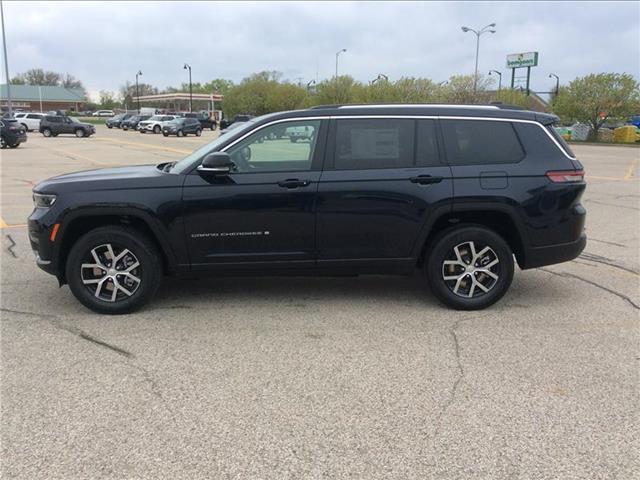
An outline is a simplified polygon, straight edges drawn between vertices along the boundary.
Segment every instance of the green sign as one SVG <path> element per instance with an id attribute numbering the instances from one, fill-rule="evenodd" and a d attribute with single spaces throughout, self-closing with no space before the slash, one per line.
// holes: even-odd
<path id="1" fill-rule="evenodd" d="M 522 53 L 511 54 L 507 56 L 507 60 L 506 64 L 507 68 L 533 67 L 538 65 L 538 52 L 528 52 Z"/>

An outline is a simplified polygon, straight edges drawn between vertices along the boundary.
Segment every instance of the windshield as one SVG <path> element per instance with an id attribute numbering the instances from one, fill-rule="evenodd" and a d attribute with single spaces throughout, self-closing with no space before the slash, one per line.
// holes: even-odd
<path id="1" fill-rule="evenodd" d="M 196 150 L 183 159 L 177 162 L 170 172 L 174 173 L 184 173 L 191 166 L 193 162 L 202 158 L 207 154 L 218 149 L 223 144 L 234 138 L 236 138 L 252 128 L 258 120 L 264 119 L 266 116 L 262 116 L 243 123 L 236 129 L 235 129 L 233 134 L 218 136 L 216 139 Z"/>

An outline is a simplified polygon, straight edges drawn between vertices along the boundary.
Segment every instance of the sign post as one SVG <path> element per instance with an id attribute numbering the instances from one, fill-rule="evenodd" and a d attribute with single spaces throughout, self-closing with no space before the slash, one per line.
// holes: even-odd
<path id="1" fill-rule="evenodd" d="M 519 68 L 527 68 L 526 87 L 527 95 L 529 95 L 530 89 L 530 79 L 531 67 L 534 67 L 538 65 L 538 52 L 527 52 L 525 53 L 519 53 L 507 55 L 506 67 L 512 69 L 511 84 L 511 89 L 513 89 L 515 85 L 515 71 Z"/>

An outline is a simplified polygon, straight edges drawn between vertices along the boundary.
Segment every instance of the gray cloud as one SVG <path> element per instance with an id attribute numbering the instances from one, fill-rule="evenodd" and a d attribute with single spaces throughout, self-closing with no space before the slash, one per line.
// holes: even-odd
<path id="1" fill-rule="evenodd" d="M 532 80 L 535 90 L 548 90 L 552 84 L 547 73 L 556 72 L 564 82 L 587 73 L 604 71 L 627 72 L 640 78 L 640 2 L 478 2 L 474 3 L 434 2 L 258 2 L 254 3 L 196 2 L 30 2 L 9 1 L 4 3 L 10 75 L 36 67 L 71 73 L 81 79 L 93 94 L 102 89 L 115 90 L 126 81 L 132 81 L 138 69 L 142 69 L 144 81 L 160 87 L 180 84 L 188 79 L 182 68 L 184 62 L 192 64 L 194 81 L 207 81 L 219 77 L 238 81 L 249 74 L 262 70 L 279 70 L 289 79 L 315 80 L 317 69 L 320 80 L 333 75 L 336 50 L 347 48 L 348 52 L 340 57 L 340 72 L 349 74 L 365 82 L 384 72 L 392 79 L 404 76 L 424 76 L 440 81 L 454 74 L 473 73 L 476 36 L 459 30 L 462 25 L 479 28 L 491 22 L 497 22 L 497 33 L 482 35 L 479 71 L 502 70 L 506 81 L 505 57 L 509 52 L 540 51 L 540 66 L 533 70 Z"/>

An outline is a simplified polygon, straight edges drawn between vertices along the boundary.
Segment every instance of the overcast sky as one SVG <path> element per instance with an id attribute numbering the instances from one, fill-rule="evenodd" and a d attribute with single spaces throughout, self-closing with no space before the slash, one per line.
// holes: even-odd
<path id="1" fill-rule="evenodd" d="M 187 72 L 182 69 L 184 62 L 191 64 L 194 82 L 222 78 L 238 81 L 252 73 L 264 70 L 276 70 L 292 81 L 329 78 L 335 71 L 335 51 L 345 48 L 349 51 L 340 56 L 339 73 L 349 74 L 362 81 L 368 81 L 383 73 L 394 79 L 404 76 L 419 76 L 441 81 L 452 75 L 473 73 L 475 53 L 475 35 L 460 31 L 463 25 L 478 29 L 495 21 L 497 33 L 481 36 L 479 71 L 483 74 L 494 68 L 503 72 L 503 82 L 510 81 L 504 60 L 508 53 L 539 51 L 539 66 L 532 70 L 532 87 L 537 90 L 548 90 L 554 83 L 547 77 L 550 72 L 558 74 L 563 82 L 591 72 L 628 72 L 640 78 L 640 2 L 469 2 L 398 2 L 287 2 L 225 3 L 149 1 L 143 2 L 25 2 L 4 0 L 4 7 L 10 76 L 35 67 L 73 74 L 81 80 L 93 96 L 103 89 L 116 91 L 126 80 L 133 81 L 139 68 L 143 73 L 141 80 L 160 88 L 188 81 Z"/>

